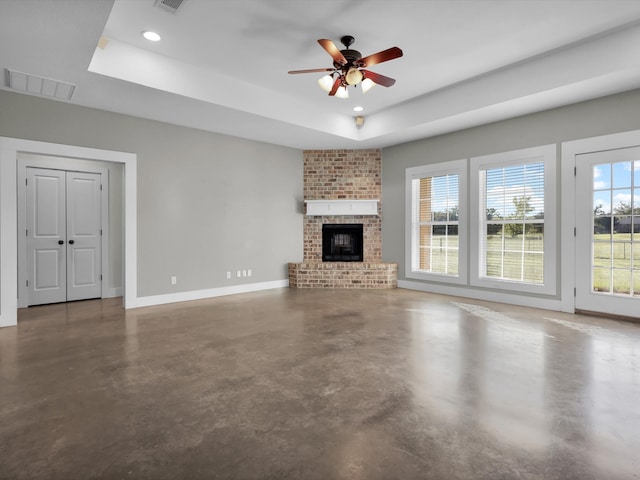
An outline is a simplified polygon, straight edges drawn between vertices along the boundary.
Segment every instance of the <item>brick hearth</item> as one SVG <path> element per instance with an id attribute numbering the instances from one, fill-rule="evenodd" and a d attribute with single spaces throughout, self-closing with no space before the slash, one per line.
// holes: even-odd
<path id="1" fill-rule="evenodd" d="M 296 288 L 395 288 L 397 284 L 397 264 L 382 263 L 381 238 L 381 217 L 382 205 L 380 201 L 378 215 L 320 216 L 304 216 L 304 254 L 303 263 L 289 263 L 289 286 Z M 304 151 L 304 200 L 362 200 L 381 199 L 381 150 L 370 150 L 324 150 Z M 322 262 L 322 223 L 363 223 L 364 262 Z"/>

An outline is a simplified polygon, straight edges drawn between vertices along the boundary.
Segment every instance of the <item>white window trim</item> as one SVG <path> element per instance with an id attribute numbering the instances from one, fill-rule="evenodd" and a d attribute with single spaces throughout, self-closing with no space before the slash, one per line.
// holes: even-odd
<path id="1" fill-rule="evenodd" d="M 468 246 L 467 193 L 468 189 L 467 178 L 467 159 L 443 162 L 406 169 L 406 178 L 405 189 L 406 197 L 405 210 L 406 214 L 405 225 L 405 277 L 407 278 L 464 285 L 468 284 L 468 262 L 467 258 Z M 458 174 L 459 188 L 458 249 L 458 255 L 459 263 L 457 276 L 447 274 L 413 271 L 413 255 L 416 243 L 415 232 L 413 228 L 414 218 L 417 214 L 414 210 L 414 195 L 412 183 L 414 179 L 418 179 L 427 176 L 440 176 L 449 174 Z"/>
<path id="2" fill-rule="evenodd" d="M 558 229 L 556 221 L 557 213 L 557 190 L 556 179 L 557 161 L 556 144 L 541 146 L 470 158 L 470 183 L 469 196 L 478 205 L 471 210 L 469 227 L 472 234 L 470 240 L 471 261 L 470 266 L 470 285 L 479 287 L 545 295 L 557 295 L 557 239 Z M 545 197 L 544 240 L 544 265 L 543 284 L 539 285 L 528 283 L 507 280 L 491 279 L 480 277 L 480 263 L 481 233 L 482 218 L 487 213 L 483 211 L 480 188 L 480 170 L 490 167 L 501 167 L 526 163 L 537 159 L 541 159 L 544 163 L 544 193 Z"/>

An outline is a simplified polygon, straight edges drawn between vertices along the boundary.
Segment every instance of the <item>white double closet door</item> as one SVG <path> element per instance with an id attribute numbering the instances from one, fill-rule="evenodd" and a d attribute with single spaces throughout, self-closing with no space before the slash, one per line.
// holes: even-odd
<path id="1" fill-rule="evenodd" d="M 26 230 L 27 240 L 27 281 L 29 305 L 63 302 L 101 297 L 101 174 L 36 168 L 27 168 Z"/>

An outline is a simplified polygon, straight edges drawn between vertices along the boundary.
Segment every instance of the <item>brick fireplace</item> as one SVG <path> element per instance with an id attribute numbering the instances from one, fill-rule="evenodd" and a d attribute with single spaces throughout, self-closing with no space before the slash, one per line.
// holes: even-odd
<path id="1" fill-rule="evenodd" d="M 304 151 L 304 197 L 306 205 L 304 224 L 304 252 L 303 263 L 289 263 L 289 286 L 296 288 L 393 288 L 397 286 L 397 264 L 382 263 L 381 238 L 381 151 L 376 149 L 368 150 L 316 150 Z M 363 262 L 322 262 L 322 252 L 323 224 L 361 224 L 363 241 Z M 377 200 L 377 211 L 353 215 L 342 212 L 336 215 L 330 214 L 310 214 L 310 202 L 320 200 L 326 200 L 349 203 L 355 203 L 367 200 Z"/>

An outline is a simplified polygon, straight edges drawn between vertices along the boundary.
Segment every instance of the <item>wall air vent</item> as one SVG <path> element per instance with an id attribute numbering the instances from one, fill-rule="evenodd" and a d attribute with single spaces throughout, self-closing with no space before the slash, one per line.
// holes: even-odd
<path id="1" fill-rule="evenodd" d="M 75 90 L 76 85 L 70 83 L 8 69 L 6 69 L 6 84 L 9 88 L 26 93 L 64 100 L 70 100 Z"/>
<path id="2" fill-rule="evenodd" d="M 155 5 L 160 8 L 171 13 L 175 14 L 184 2 L 184 0 L 156 0 Z"/>

